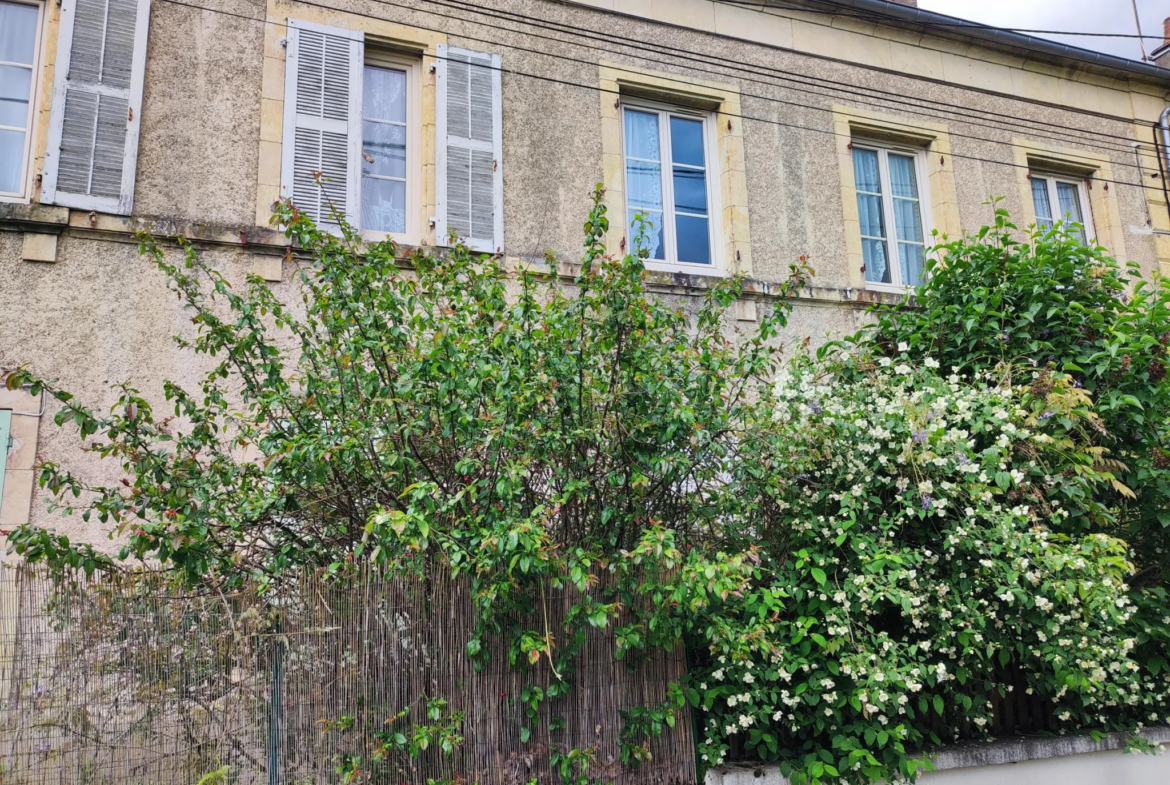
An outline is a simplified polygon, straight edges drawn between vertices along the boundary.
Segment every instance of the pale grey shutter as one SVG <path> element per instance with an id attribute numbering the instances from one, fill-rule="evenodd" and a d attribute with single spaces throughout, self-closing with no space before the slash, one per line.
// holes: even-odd
<path id="1" fill-rule="evenodd" d="M 436 243 L 445 245 L 452 230 L 473 250 L 490 253 L 503 250 L 503 190 L 501 74 L 499 56 L 439 45 L 438 50 L 437 81 L 437 196 Z"/>
<path id="2" fill-rule="evenodd" d="M 41 202 L 119 214 L 130 214 L 132 208 L 150 6 L 150 0 L 62 0 L 50 127 L 42 186 Z"/>
<path id="3" fill-rule="evenodd" d="M 290 19 L 286 63 L 286 79 L 282 151 L 282 193 L 319 224 L 336 228 L 335 211 L 357 228 L 358 222 L 361 180 L 360 163 L 362 93 L 364 46 L 362 32 L 331 27 Z"/>

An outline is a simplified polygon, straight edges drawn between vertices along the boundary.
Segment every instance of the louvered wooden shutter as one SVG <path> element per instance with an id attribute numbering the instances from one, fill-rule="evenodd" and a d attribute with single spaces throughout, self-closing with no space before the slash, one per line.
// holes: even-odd
<path id="1" fill-rule="evenodd" d="M 503 180 L 500 60 L 498 55 L 480 53 L 442 45 L 438 49 L 437 80 L 437 196 L 436 243 L 445 245 L 452 230 L 473 250 L 490 253 L 503 250 Z"/>
<path id="2" fill-rule="evenodd" d="M 336 227 L 335 211 L 356 227 L 361 184 L 360 161 L 363 66 L 363 32 L 331 27 L 290 19 L 286 61 L 286 79 L 282 149 L 282 193 L 320 225 Z"/>
<path id="3" fill-rule="evenodd" d="M 130 214 L 132 208 L 150 5 L 150 0 L 62 0 L 50 126 L 42 185 L 41 202 L 119 214 Z"/>

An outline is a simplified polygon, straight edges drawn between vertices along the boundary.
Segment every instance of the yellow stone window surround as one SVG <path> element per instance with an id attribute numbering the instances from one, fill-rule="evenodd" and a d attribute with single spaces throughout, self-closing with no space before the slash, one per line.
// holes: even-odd
<path id="1" fill-rule="evenodd" d="M 269 0 L 265 28 L 256 219 L 257 225 L 267 226 L 272 213 L 272 205 L 280 196 L 285 83 L 285 42 L 288 18 L 364 32 L 367 47 L 381 47 L 390 51 L 417 55 L 420 60 L 420 97 L 411 106 L 418 106 L 420 122 L 412 120 L 412 127 L 421 129 L 416 149 L 420 155 L 421 186 L 415 214 L 411 219 L 421 243 L 430 244 L 434 242 L 430 219 L 436 212 L 435 98 L 436 92 L 434 66 L 438 45 L 448 42 L 445 34 L 340 11 L 334 11 L 289 0 Z M 267 269 L 256 271 L 268 280 L 279 280 L 278 260 Z"/>
<path id="2" fill-rule="evenodd" d="M 861 233 L 852 150 L 852 142 L 885 145 L 923 153 L 924 157 L 926 183 L 923 195 L 925 243 L 928 249 L 932 245 L 931 230 L 937 230 L 940 235 L 956 236 L 961 233 L 957 192 L 953 174 L 948 126 L 842 105 L 833 105 L 833 124 L 839 163 L 849 285 L 854 288 L 866 288 Z"/>
<path id="3" fill-rule="evenodd" d="M 629 248 L 621 106 L 623 98 L 713 112 L 715 137 L 714 144 L 716 159 L 707 169 L 717 179 L 718 213 L 712 215 L 718 263 L 711 266 L 713 275 L 751 273 L 750 236 L 744 147 L 742 134 L 740 93 L 734 86 L 675 77 L 626 65 L 601 63 L 599 77 L 603 151 L 603 183 L 606 189 L 605 201 L 610 226 L 606 241 L 611 253 L 623 252 Z"/>
<path id="4" fill-rule="evenodd" d="M 1032 193 L 1031 174 L 1063 175 L 1084 181 L 1089 204 L 1087 205 L 1096 242 L 1108 250 L 1111 255 L 1123 263 L 1126 259 L 1124 232 L 1118 202 L 1110 183 L 1114 178 L 1109 154 L 1058 146 L 1030 139 L 1013 138 L 1013 155 L 1022 207 L 1022 214 L 1016 223 L 1022 227 L 1036 225 L 1037 218 Z"/>

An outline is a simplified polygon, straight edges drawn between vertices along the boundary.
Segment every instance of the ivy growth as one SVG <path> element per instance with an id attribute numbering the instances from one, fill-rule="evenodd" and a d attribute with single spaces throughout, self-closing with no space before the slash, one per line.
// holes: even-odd
<path id="1" fill-rule="evenodd" d="M 405 708 L 376 726 L 362 729 L 353 715 L 343 715 L 336 719 L 325 719 L 317 721 L 324 732 L 337 734 L 353 751 L 339 753 L 336 771 L 344 785 L 382 781 L 388 776 L 402 775 L 410 763 L 431 747 L 437 748 L 444 756 L 451 756 L 463 742 L 462 729 L 465 713 L 461 711 L 449 711 L 447 699 L 433 697 L 425 699 L 425 716 L 421 722 L 409 722 L 410 707 Z"/>

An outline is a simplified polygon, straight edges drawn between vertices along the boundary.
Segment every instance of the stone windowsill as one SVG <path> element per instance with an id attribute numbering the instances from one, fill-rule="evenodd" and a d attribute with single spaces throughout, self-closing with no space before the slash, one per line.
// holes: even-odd
<path id="1" fill-rule="evenodd" d="M 49 234 L 60 234 L 68 224 L 70 212 L 68 208 L 29 203 L 14 203 L 0 202 L 0 231 L 35 232 Z"/>

